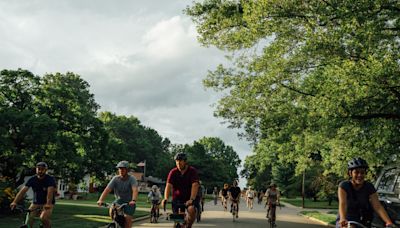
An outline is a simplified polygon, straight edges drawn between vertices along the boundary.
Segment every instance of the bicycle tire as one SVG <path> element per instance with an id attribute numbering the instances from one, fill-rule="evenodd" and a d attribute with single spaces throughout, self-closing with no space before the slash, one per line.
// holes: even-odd
<path id="1" fill-rule="evenodd" d="M 115 223 L 112 223 L 108 224 L 107 228 L 116 228 L 116 224 Z"/>

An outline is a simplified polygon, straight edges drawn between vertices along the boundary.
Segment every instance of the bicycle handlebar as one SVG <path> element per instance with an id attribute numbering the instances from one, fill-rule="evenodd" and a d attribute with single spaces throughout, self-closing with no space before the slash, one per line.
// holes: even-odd
<path id="1" fill-rule="evenodd" d="M 99 206 L 107 208 L 110 208 L 114 207 L 118 209 L 122 209 L 124 207 L 128 205 L 128 203 L 119 204 L 113 203 L 112 204 L 108 203 L 103 203 L 100 205 Z"/>

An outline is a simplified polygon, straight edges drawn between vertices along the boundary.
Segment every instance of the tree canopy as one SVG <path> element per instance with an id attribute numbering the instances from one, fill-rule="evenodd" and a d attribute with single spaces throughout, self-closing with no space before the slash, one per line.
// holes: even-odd
<path id="1" fill-rule="evenodd" d="M 399 57 L 400 5 L 398 1 L 388 0 L 338 1 L 328 0 L 314 1 L 284 0 L 261 0 L 257 1 L 239 0 L 207 0 L 195 2 L 184 11 L 196 22 L 200 42 L 206 46 L 214 46 L 229 53 L 231 62 L 227 65 L 220 65 L 205 78 L 204 85 L 224 94 L 218 103 L 215 113 L 229 122 L 231 127 L 244 128 L 248 138 L 254 145 L 254 150 L 261 162 L 260 167 L 270 164 L 291 163 L 295 164 L 297 174 L 305 170 L 312 161 L 318 161 L 322 166 L 325 174 L 332 173 L 343 176 L 347 159 L 356 156 L 363 156 L 374 169 L 386 163 L 399 158 L 400 78 Z"/>

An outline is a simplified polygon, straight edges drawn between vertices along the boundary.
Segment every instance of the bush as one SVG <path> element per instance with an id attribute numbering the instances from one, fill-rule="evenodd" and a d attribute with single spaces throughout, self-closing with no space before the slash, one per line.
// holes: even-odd
<path id="1" fill-rule="evenodd" d="M 11 213 L 10 206 L 11 203 L 14 199 L 16 195 L 17 191 L 18 190 L 14 188 L 15 184 L 14 182 L 11 178 L 5 177 L 0 177 L 0 214 L 9 214 Z"/>

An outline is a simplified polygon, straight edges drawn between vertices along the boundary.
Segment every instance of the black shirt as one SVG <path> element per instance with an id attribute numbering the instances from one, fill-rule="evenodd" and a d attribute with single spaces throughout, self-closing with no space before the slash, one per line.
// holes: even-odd
<path id="1" fill-rule="evenodd" d="M 56 184 L 54 179 L 52 176 L 45 174 L 44 178 L 40 179 L 36 176 L 31 177 L 26 184 L 27 187 L 31 187 L 33 191 L 34 194 L 33 199 L 33 204 L 37 204 L 42 205 L 46 204 L 47 198 L 48 187 L 56 187 Z M 53 195 L 52 204 L 56 203 L 55 202 L 54 193 Z"/>
<path id="2" fill-rule="evenodd" d="M 346 191 L 347 197 L 347 212 L 346 219 L 349 220 L 361 222 L 361 220 L 365 220 L 367 216 L 372 216 L 373 210 L 372 206 L 370 204 L 369 199 L 370 195 L 375 194 L 376 190 L 373 185 L 369 182 L 364 182 L 363 186 L 359 190 L 354 189 L 350 181 L 344 181 L 339 184 L 339 187 Z"/>
<path id="3" fill-rule="evenodd" d="M 237 199 L 241 192 L 241 191 L 239 187 L 235 187 L 234 186 L 230 187 L 228 191 L 231 193 L 232 198 Z"/>

